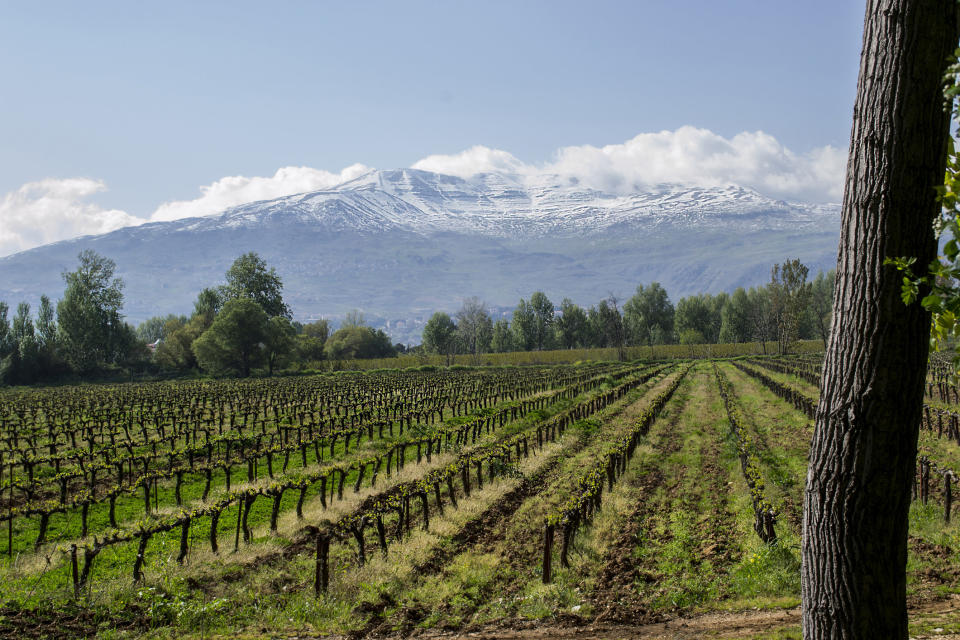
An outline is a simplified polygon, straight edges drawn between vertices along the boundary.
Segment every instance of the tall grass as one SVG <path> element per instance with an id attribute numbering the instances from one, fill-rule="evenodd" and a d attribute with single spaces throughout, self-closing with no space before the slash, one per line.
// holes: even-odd
<path id="1" fill-rule="evenodd" d="M 570 349 L 481 354 L 477 355 L 461 354 L 452 356 L 432 355 L 402 355 L 390 358 L 337 360 L 307 363 L 306 368 L 317 370 L 360 370 L 430 366 L 491 366 L 563 364 L 584 361 L 614 361 L 618 359 L 617 348 L 594 348 L 590 349 Z M 624 352 L 626 360 L 682 359 L 745 356 L 764 354 L 764 347 L 759 341 L 735 344 L 664 345 L 625 347 Z M 804 340 L 795 344 L 794 353 L 812 353 L 822 351 L 822 340 Z M 766 354 L 776 353 L 777 342 L 771 341 L 766 343 Z"/>

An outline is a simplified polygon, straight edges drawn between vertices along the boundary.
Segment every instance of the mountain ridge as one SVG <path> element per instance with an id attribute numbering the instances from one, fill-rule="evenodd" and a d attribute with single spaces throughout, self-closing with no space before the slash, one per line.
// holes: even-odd
<path id="1" fill-rule="evenodd" d="M 114 259 L 127 285 L 126 313 L 135 322 L 156 314 L 187 312 L 200 288 L 221 282 L 226 268 L 239 253 L 256 250 L 284 277 L 285 295 L 298 319 L 340 315 L 352 308 L 364 309 L 373 319 L 415 318 L 436 310 L 455 310 L 462 298 L 477 295 L 494 305 L 510 306 L 539 288 L 556 298 L 569 297 L 582 304 L 592 304 L 610 292 L 629 297 L 637 284 L 660 280 L 674 300 L 697 291 L 712 292 L 765 282 L 773 263 L 797 256 L 815 270 L 834 267 L 839 228 L 839 206 L 792 203 L 769 198 L 749 188 L 731 184 L 708 187 L 669 185 L 602 191 L 556 177 L 490 173 L 464 178 L 414 169 L 375 170 L 330 188 L 239 205 L 214 215 L 126 227 L 110 233 L 66 240 L 0 258 L 0 299 L 12 304 L 24 299 L 33 304 L 42 292 L 57 298 L 62 289 L 59 273 L 75 268 L 77 252 L 88 247 Z"/>

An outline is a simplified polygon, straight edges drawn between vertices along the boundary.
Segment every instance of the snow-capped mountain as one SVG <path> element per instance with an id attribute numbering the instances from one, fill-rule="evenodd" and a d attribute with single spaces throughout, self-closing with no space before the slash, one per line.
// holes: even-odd
<path id="1" fill-rule="evenodd" d="M 693 226 L 710 219 L 722 220 L 729 226 L 749 230 L 812 227 L 833 221 L 837 215 L 836 207 L 793 204 L 766 198 L 755 191 L 734 185 L 707 188 L 661 185 L 620 196 L 567 183 L 558 177 L 524 179 L 520 176 L 486 173 L 467 179 L 412 169 L 389 171 L 374 170 L 331 189 L 242 205 L 228 210 L 218 218 L 205 219 L 194 228 L 209 228 L 209 224 L 234 225 L 258 225 L 266 217 L 278 215 L 321 224 L 330 229 L 368 231 L 403 230 L 427 235 L 440 232 L 473 233 L 499 237 L 596 234 L 618 225 L 647 228 Z"/>
<path id="2" fill-rule="evenodd" d="M 374 317 L 401 319 L 457 307 L 461 299 L 475 294 L 495 305 L 512 305 L 538 288 L 557 300 L 567 297 L 588 305 L 611 293 L 628 297 L 637 284 L 660 280 L 674 299 L 698 291 L 714 292 L 765 282 L 772 264 L 797 256 L 814 270 L 834 266 L 840 211 L 836 205 L 809 205 L 773 200 L 742 186 L 695 187 L 672 185 L 599 191 L 559 177 L 483 173 L 467 179 L 412 169 L 370 172 L 333 188 L 241 205 L 212 216 L 149 224 L 61 242 L 0 258 L 0 299 L 12 304 L 24 299 L 34 302 L 42 292 L 57 298 L 62 289 L 59 273 L 74 268 L 78 251 L 88 247 L 114 259 L 127 284 L 125 309 L 132 322 L 160 313 L 188 311 L 199 288 L 219 283 L 232 260 L 243 251 L 258 251 L 285 278 L 285 295 L 298 318 L 306 319 L 361 308 Z"/>

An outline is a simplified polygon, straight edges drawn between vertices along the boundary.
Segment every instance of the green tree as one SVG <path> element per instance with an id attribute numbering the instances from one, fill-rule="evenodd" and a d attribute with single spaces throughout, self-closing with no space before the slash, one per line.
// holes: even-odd
<path id="1" fill-rule="evenodd" d="M 422 332 L 422 342 L 425 349 L 430 353 L 446 355 L 448 359 L 456 350 L 457 327 L 449 315 L 443 312 L 435 312 L 427 322 Z"/>
<path id="2" fill-rule="evenodd" d="M 700 294 L 680 299 L 676 307 L 675 318 L 675 330 L 678 341 L 684 344 L 715 343 L 719 336 L 722 306 L 708 294 Z"/>
<path id="3" fill-rule="evenodd" d="M 796 258 L 781 264 L 775 264 L 771 272 L 771 281 L 768 288 L 778 344 L 778 353 L 782 355 L 788 352 L 795 341 L 799 338 L 801 318 L 807 308 L 810 295 L 810 286 L 806 281 L 809 269 Z"/>
<path id="4" fill-rule="evenodd" d="M 194 304 L 194 310 L 191 318 L 199 318 L 206 329 L 212 324 L 213 320 L 223 304 L 223 299 L 220 293 L 217 289 L 208 287 L 201 290 Z"/>
<path id="5" fill-rule="evenodd" d="M 302 326 L 302 335 L 318 339 L 325 343 L 329 336 L 329 321 L 326 319 L 320 319 Z"/>
<path id="6" fill-rule="evenodd" d="M 8 355 L 11 348 L 10 324 L 8 317 L 9 308 L 6 302 L 0 301 L 0 359 Z"/>
<path id="7" fill-rule="evenodd" d="M 53 350 L 56 346 L 56 334 L 57 328 L 55 311 L 53 306 L 49 297 L 45 295 L 41 295 L 37 317 L 36 328 L 39 340 L 41 344 L 44 348 Z"/>
<path id="8" fill-rule="evenodd" d="M 55 309 L 49 297 L 45 295 L 41 295 L 35 327 L 40 357 L 39 356 L 40 377 L 44 378 L 54 375 L 62 369 L 62 362 L 59 357 L 59 346 L 57 340 L 57 326 Z"/>
<path id="9" fill-rule="evenodd" d="M 12 337 L 15 342 L 19 342 L 26 338 L 31 338 L 35 337 L 35 329 L 30 312 L 30 305 L 26 302 L 21 302 L 18 306 L 12 322 L 11 333 Z"/>
<path id="10" fill-rule="evenodd" d="M 192 349 L 200 366 L 205 369 L 215 372 L 233 372 L 242 377 L 249 377 L 252 368 L 262 363 L 266 355 L 263 346 L 267 338 L 268 315 L 254 300 L 247 298 L 237 298 L 226 301 L 209 328 L 193 342 Z"/>
<path id="11" fill-rule="evenodd" d="M 169 314 L 165 316 L 154 316 L 140 323 L 136 328 L 136 334 L 138 339 L 145 343 L 153 343 L 167 337 L 165 329 L 170 319 L 179 319 L 183 325 L 188 319 L 184 316 L 178 316 L 174 314 Z"/>
<path id="12" fill-rule="evenodd" d="M 492 331 L 491 344 L 491 351 L 495 353 L 503 353 L 510 352 L 515 350 L 513 337 L 513 333 L 506 319 L 501 318 L 494 323 Z"/>
<path id="13" fill-rule="evenodd" d="M 357 327 L 365 326 L 365 318 L 363 313 L 357 309 L 352 309 L 346 313 L 345 317 L 341 323 L 340 328 Z"/>
<path id="14" fill-rule="evenodd" d="M 36 337 L 33 322 L 30 313 L 30 305 L 22 301 L 18 306 L 9 331 L 9 347 L 7 355 L 0 364 L 0 379 L 9 384 L 30 384 L 36 380 L 41 368 L 41 357 L 39 343 Z"/>
<path id="15" fill-rule="evenodd" d="M 223 303 L 223 298 L 216 288 L 205 288 L 199 293 L 194 305 L 194 309 L 189 321 L 186 317 L 170 315 L 165 317 L 162 329 L 158 331 L 153 328 L 143 331 L 163 339 L 154 352 L 154 361 L 165 369 L 185 371 L 200 367 L 192 345 L 213 323 Z"/>
<path id="16" fill-rule="evenodd" d="M 829 335 L 832 318 L 833 299 L 836 271 L 832 269 L 825 274 L 822 270 L 818 273 L 817 277 L 813 280 L 810 293 L 809 312 L 812 318 L 811 323 L 816 331 L 816 335 L 822 339 L 825 349 Z"/>
<path id="17" fill-rule="evenodd" d="M 587 311 L 586 338 L 586 346 L 593 348 L 603 348 L 608 346 L 607 338 L 603 318 L 597 306 L 591 306 Z"/>
<path id="18" fill-rule="evenodd" d="M 721 328 L 718 339 L 719 343 L 740 343 L 749 342 L 753 335 L 753 328 L 751 320 L 750 299 L 744 287 L 738 287 L 721 310 Z"/>
<path id="19" fill-rule="evenodd" d="M 628 344 L 635 345 L 649 345 L 658 344 L 673 333 L 675 310 L 666 292 L 659 283 L 653 282 L 647 287 L 639 285 L 634 295 L 624 304 L 623 315 Z"/>
<path id="20" fill-rule="evenodd" d="M 520 351 L 526 351 L 533 350 L 536 345 L 536 314 L 532 306 L 523 299 L 521 299 L 514 311 L 510 325 L 513 335 L 513 342 L 514 348 Z"/>
<path id="21" fill-rule="evenodd" d="M 388 335 L 381 330 L 376 330 L 366 326 L 350 325 L 339 329 L 330 336 L 325 345 L 325 356 L 331 360 L 360 359 L 390 357 L 395 355 L 395 350 Z"/>
<path id="22" fill-rule="evenodd" d="M 83 373 L 91 371 L 101 364 L 119 362 L 126 354 L 121 350 L 129 346 L 125 337 L 125 327 L 120 313 L 123 303 L 123 280 L 114 276 L 116 268 L 115 262 L 90 250 L 82 250 L 78 256 L 79 265 L 76 271 L 63 273 L 63 278 L 66 284 L 64 295 L 57 305 L 57 317 L 59 341 L 67 361 L 74 370 Z"/>
<path id="23" fill-rule="evenodd" d="M 485 304 L 475 297 L 465 299 L 456 316 L 456 330 L 458 339 L 468 353 L 475 355 L 488 352 L 492 338 L 493 324 Z"/>
<path id="24" fill-rule="evenodd" d="M 556 325 L 559 341 L 563 348 L 570 349 L 587 346 L 587 328 L 588 318 L 585 311 L 568 298 L 564 298 L 561 304 L 561 314 L 556 320 Z"/>
<path id="25" fill-rule="evenodd" d="M 188 322 L 182 317 L 172 316 L 166 322 L 163 329 L 164 338 L 162 342 L 158 345 L 154 353 L 154 361 L 162 367 L 166 369 L 186 371 L 198 367 L 198 362 L 193 350 L 193 342 L 209 327 L 206 322 L 208 317 L 204 314 L 196 314 Z"/>
<path id="26" fill-rule="evenodd" d="M 226 283 L 219 291 L 222 300 L 227 301 L 235 299 L 248 298 L 257 303 L 269 317 L 282 316 L 289 319 L 291 315 L 289 307 L 284 303 L 282 296 L 283 284 L 274 267 L 267 268 L 266 262 L 255 252 L 248 252 L 237 258 L 226 273 Z"/>
<path id="27" fill-rule="evenodd" d="M 329 322 L 325 319 L 321 319 L 303 326 L 301 334 L 297 336 L 297 350 L 299 359 L 304 362 L 323 360 L 325 345 L 329 337 Z"/>
<path id="28" fill-rule="evenodd" d="M 766 355 L 766 343 L 776 337 L 776 324 L 772 309 L 771 297 L 767 288 L 760 286 L 749 289 L 747 293 L 749 314 L 753 337 L 761 343 L 762 351 Z"/>
<path id="29" fill-rule="evenodd" d="M 296 347 L 296 333 L 294 327 L 288 319 L 282 316 L 274 316 L 267 321 L 264 343 L 265 357 L 268 368 L 268 374 L 272 375 L 276 368 L 286 363 Z"/>
<path id="30" fill-rule="evenodd" d="M 601 328 L 605 338 L 606 345 L 617 348 L 619 361 L 625 360 L 625 330 L 622 316 L 619 311 L 617 298 L 611 295 L 608 299 L 601 301 L 597 306 L 597 311 L 598 323 Z"/>
<path id="31" fill-rule="evenodd" d="M 554 345 L 554 305 L 542 291 L 536 291 L 531 297 L 529 304 L 534 316 L 533 333 L 532 337 L 533 347 L 537 350 L 551 349 Z"/>

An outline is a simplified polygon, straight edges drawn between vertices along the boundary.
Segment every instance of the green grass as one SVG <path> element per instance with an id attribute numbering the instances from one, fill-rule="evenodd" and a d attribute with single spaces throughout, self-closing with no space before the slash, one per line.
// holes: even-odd
<path id="1" fill-rule="evenodd" d="M 372 489 L 353 494 L 350 478 L 343 499 L 324 512 L 314 489 L 308 496 L 305 521 L 295 519 L 296 490 L 284 494 L 278 534 L 268 532 L 271 499 L 259 497 L 248 519 L 255 537 L 233 554 L 237 508 L 225 510 L 219 525 L 220 555 L 209 553 L 207 518 L 191 527 L 191 552 L 184 567 L 176 564 L 179 530 L 155 536 L 148 545 L 143 585 L 130 584 L 135 543 L 105 549 L 94 563 L 92 582 L 80 602 L 96 613 L 100 638 L 250 637 L 350 633 L 374 622 L 402 637 L 419 629 L 461 629 L 519 619 L 545 626 L 572 615 L 589 624 L 611 607 L 665 617 L 797 607 L 800 589 L 798 520 L 802 503 L 810 420 L 731 364 L 720 363 L 744 412 L 769 497 L 779 512 L 776 544 L 765 545 L 753 531 L 753 509 L 711 363 L 703 362 L 691 369 L 611 490 L 604 490 L 602 511 L 576 533 L 567 569 L 559 565 L 560 535 L 554 543 L 554 582 L 544 586 L 541 577 L 543 519 L 566 502 L 579 478 L 614 439 L 628 431 L 642 408 L 677 375 L 677 369 L 655 377 L 606 409 L 574 423 L 558 441 L 511 466 L 511 470 L 466 497 L 458 493 L 459 508 L 431 514 L 430 531 L 422 531 L 417 515 L 410 536 L 391 543 L 389 556 L 383 557 L 369 533 L 367 565 L 359 568 L 352 539 L 331 546 L 331 592 L 320 598 L 313 596 L 313 548 L 301 540 L 301 527 L 353 509 Z M 942 506 L 935 497 L 931 505 L 912 504 L 910 515 L 909 594 L 919 603 L 960 593 L 955 567 L 960 565 L 960 517 L 945 525 Z M 15 533 L 20 554 L 14 563 L 0 562 L 3 599 L 56 614 L 72 605 L 70 568 L 59 555 L 31 554 L 35 522 L 18 521 Z M 527 478 L 547 468 L 527 496 L 470 544 L 456 544 L 456 537 Z M 611 379 L 579 398 L 558 402 L 483 436 L 477 446 L 521 433 L 531 433 L 536 423 L 616 383 Z M 960 623 L 934 611 L 911 617 L 911 635 L 960 632 Z M 69 541 L 79 533 L 79 513 L 70 513 L 51 521 L 50 536 Z M 117 501 L 118 521 L 130 523 L 144 516 L 140 494 Z M 344 452 L 338 444 L 338 461 L 384 449 L 393 441 L 387 437 Z M 599 579 L 617 558 L 627 558 L 625 580 L 609 585 Z M 785 623 L 750 638 L 800 638 L 798 626 Z M 448 462 L 458 451 L 449 451 L 428 464 L 407 466 L 411 478 Z M 203 476 L 182 485 L 185 504 L 199 500 Z M 106 528 L 105 504 L 90 511 L 91 532 Z M 173 506 L 173 482 L 160 483 L 160 508 Z M 246 467 L 235 466 L 232 487 L 247 485 Z M 763 370 L 765 374 L 801 388 L 800 380 Z M 225 479 L 218 471 L 210 495 L 224 491 Z M 121 629 L 133 622 L 150 627 L 144 634 Z M 435 555 L 442 561 L 422 573 L 416 571 Z M 287 473 L 297 473 L 302 461 L 294 454 Z M 457 425 L 471 418 L 446 416 L 445 424 Z M 256 482 L 264 482 L 266 464 L 259 464 Z M 950 455 L 952 445 L 945 440 L 934 443 Z M 307 467 L 318 465 L 311 447 Z M 378 482 L 377 491 L 401 478 Z M 470 416 L 493 412 L 489 408 L 472 411 Z M 283 459 L 274 462 L 277 476 Z"/>

